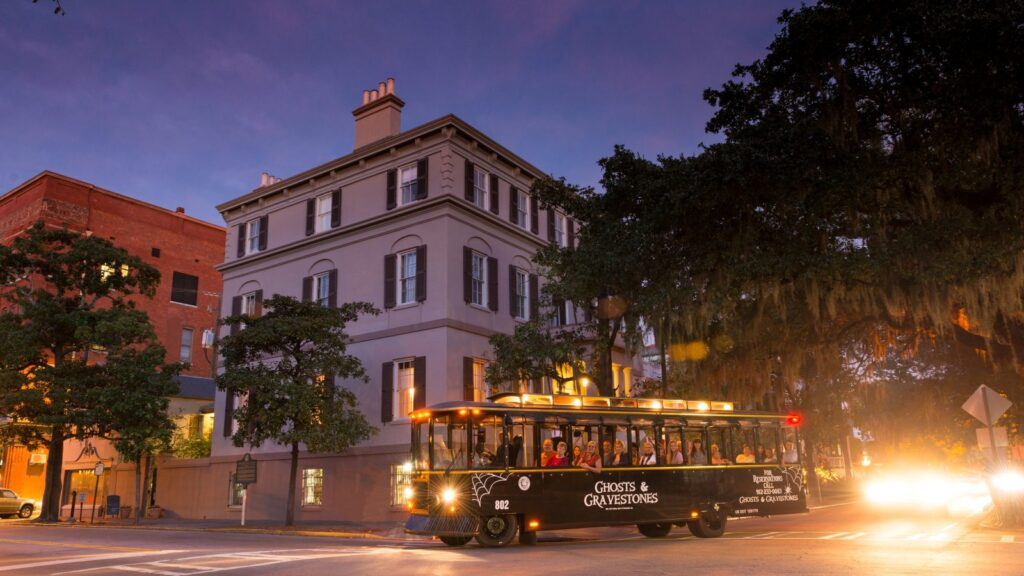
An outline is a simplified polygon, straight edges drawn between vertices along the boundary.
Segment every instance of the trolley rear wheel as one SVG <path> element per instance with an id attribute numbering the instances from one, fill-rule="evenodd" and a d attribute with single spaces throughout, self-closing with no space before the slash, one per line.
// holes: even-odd
<path id="1" fill-rule="evenodd" d="M 686 523 L 692 535 L 702 538 L 714 538 L 722 536 L 725 531 L 727 520 L 727 516 L 723 508 L 703 514 L 697 519 Z"/>
<path id="2" fill-rule="evenodd" d="M 519 528 L 518 521 L 515 515 L 497 515 L 488 517 L 482 518 L 479 530 L 476 536 L 478 543 L 486 547 L 499 547 L 507 545 L 512 542 L 515 538 Z"/>
<path id="3" fill-rule="evenodd" d="M 672 528 L 672 523 L 652 523 L 650 524 L 638 524 L 637 526 L 641 534 L 650 538 L 661 538 L 667 536 L 670 532 Z"/>

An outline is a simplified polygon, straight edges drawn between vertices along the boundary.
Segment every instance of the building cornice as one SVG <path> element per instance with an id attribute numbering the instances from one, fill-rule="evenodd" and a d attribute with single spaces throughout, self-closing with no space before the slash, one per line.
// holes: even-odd
<path id="1" fill-rule="evenodd" d="M 468 141 L 477 143 L 478 147 L 492 153 L 530 178 L 535 179 L 543 178 L 545 173 L 455 115 L 449 114 L 411 129 L 356 149 L 351 153 L 269 185 L 257 188 L 247 194 L 220 204 L 215 208 L 224 215 L 229 211 L 294 188 L 315 183 L 326 176 L 333 177 L 335 173 L 358 165 L 368 159 L 391 151 L 448 128 L 447 139 L 459 133 Z"/>

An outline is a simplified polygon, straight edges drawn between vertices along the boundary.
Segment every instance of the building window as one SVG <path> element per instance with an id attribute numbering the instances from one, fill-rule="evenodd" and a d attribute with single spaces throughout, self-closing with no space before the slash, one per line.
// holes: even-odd
<path id="1" fill-rule="evenodd" d="M 487 282 L 486 257 L 480 253 L 473 252 L 471 256 L 471 303 L 483 306 L 487 306 Z"/>
<path id="2" fill-rule="evenodd" d="M 191 363 L 192 357 L 193 329 L 189 328 L 182 328 L 181 334 L 180 357 L 180 362 Z"/>
<path id="3" fill-rule="evenodd" d="M 189 305 L 193 306 L 197 305 L 198 289 L 198 277 L 191 275 L 178 272 L 173 272 L 172 280 L 171 301 L 177 303 Z"/>
<path id="4" fill-rule="evenodd" d="M 415 385 L 414 383 L 415 377 L 414 358 L 403 360 L 395 361 L 395 377 L 396 385 L 395 389 L 396 417 L 403 418 L 413 411 L 414 407 Z"/>
<path id="5" fill-rule="evenodd" d="M 473 396 L 473 400 L 478 402 L 486 400 L 488 395 L 488 388 L 485 380 L 486 368 L 486 361 L 474 359 L 472 367 L 472 378 L 474 390 Z"/>
<path id="6" fill-rule="evenodd" d="M 399 170 L 399 183 L 401 194 L 400 202 L 402 205 L 410 203 L 417 199 L 417 183 L 418 173 L 416 163 L 400 169 Z"/>
<path id="7" fill-rule="evenodd" d="M 329 193 L 316 198 L 316 209 L 315 232 L 322 232 L 331 228 L 332 194 Z"/>
<path id="8" fill-rule="evenodd" d="M 554 218 L 554 230 L 555 236 L 554 236 L 556 244 L 560 247 L 566 247 L 567 245 L 565 230 L 566 230 L 566 220 L 564 215 L 556 214 Z"/>
<path id="9" fill-rule="evenodd" d="M 522 320 L 529 320 L 529 312 L 530 308 L 529 295 L 529 275 L 527 272 L 517 268 L 515 271 L 515 318 Z"/>
<path id="10" fill-rule="evenodd" d="M 119 273 L 122 278 L 127 277 L 129 273 L 129 268 L 127 264 L 123 264 L 118 267 L 118 266 L 110 264 L 101 264 L 100 271 L 101 280 L 105 282 L 106 281 L 117 273 Z"/>
<path id="11" fill-rule="evenodd" d="M 257 314 L 257 307 L 258 303 L 257 296 L 257 292 L 251 292 L 241 296 L 241 301 L 240 314 L 244 316 L 255 317 Z M 246 325 L 243 321 L 239 326 L 239 329 L 244 329 Z"/>
<path id="12" fill-rule="evenodd" d="M 523 228 L 529 228 L 529 203 L 530 199 L 529 195 L 522 191 L 517 191 L 516 216 L 516 224 Z"/>
<path id="13" fill-rule="evenodd" d="M 487 200 L 489 196 L 489 176 L 487 172 L 478 167 L 474 167 L 474 176 L 473 203 L 482 209 L 487 209 Z"/>
<path id="14" fill-rule="evenodd" d="M 232 471 L 229 475 L 229 483 L 228 506 L 231 507 L 241 507 L 243 500 L 243 493 L 245 489 L 244 485 L 235 481 L 235 475 Z"/>
<path id="15" fill-rule="evenodd" d="M 314 299 L 319 305 L 327 307 L 329 303 L 329 297 L 331 289 L 330 282 L 330 272 L 325 272 L 314 276 Z"/>
<path id="16" fill-rule="evenodd" d="M 323 480 L 324 472 L 322 468 L 311 468 L 302 470 L 302 506 L 322 506 L 323 484 Z"/>
<path id="17" fill-rule="evenodd" d="M 393 464 L 390 467 L 390 506 L 393 508 L 399 508 L 403 507 L 406 500 L 406 491 L 411 489 L 411 482 L 413 469 L 411 463 Z"/>
<path id="18" fill-rule="evenodd" d="M 400 254 L 398 260 L 399 269 L 398 272 L 398 284 L 399 304 L 404 304 L 416 302 L 416 270 L 417 266 L 416 253 L 415 249 Z"/>
<path id="19" fill-rule="evenodd" d="M 260 219 L 258 218 L 249 221 L 246 225 L 246 254 L 253 254 L 259 252 L 260 223 Z"/>

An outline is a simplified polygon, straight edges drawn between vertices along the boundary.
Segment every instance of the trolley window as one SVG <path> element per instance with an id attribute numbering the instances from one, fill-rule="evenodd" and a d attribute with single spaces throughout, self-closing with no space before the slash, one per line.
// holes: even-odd
<path id="1" fill-rule="evenodd" d="M 433 451 L 432 466 L 434 470 L 466 469 L 467 459 L 468 432 L 465 417 L 460 418 L 454 414 L 443 414 L 435 417 L 433 421 Z"/>

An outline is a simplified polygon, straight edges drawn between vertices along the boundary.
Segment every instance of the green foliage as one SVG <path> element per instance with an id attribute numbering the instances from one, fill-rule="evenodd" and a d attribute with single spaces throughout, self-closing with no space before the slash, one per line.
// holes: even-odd
<path id="1" fill-rule="evenodd" d="M 204 458 L 210 456 L 212 445 L 212 440 L 210 436 L 204 435 L 189 436 L 179 433 L 175 433 L 172 438 L 170 447 L 171 451 L 175 458 L 188 459 Z"/>
<path id="2" fill-rule="evenodd" d="M 136 310 L 130 296 L 152 296 L 161 277 L 156 269 L 104 239 L 64 230 L 48 229 L 40 222 L 5 246 L 0 246 L 0 291 L 4 311 L 0 315 L 0 414 L 13 420 L 5 433 L 30 446 L 49 443 L 47 482 L 44 489 L 43 519 L 55 519 L 59 504 L 62 449 L 64 438 L 109 438 L 131 460 L 146 446 L 167 440 L 171 424 L 167 416 L 167 396 L 177 390 L 173 379 L 181 366 L 164 364 L 165 349 L 152 341 L 155 337 L 146 313 Z"/>
<path id="3" fill-rule="evenodd" d="M 584 348 L 580 334 L 569 328 L 553 329 L 547 327 L 543 318 L 516 325 L 513 335 L 495 334 L 488 339 L 495 353 L 494 361 L 488 364 L 486 370 L 486 382 L 494 389 L 507 388 L 517 392 L 516 384 L 546 377 L 560 385 L 573 380 L 573 373 L 578 377 L 585 373 L 583 360 Z"/>
<path id="4" fill-rule="evenodd" d="M 223 340 L 219 349 L 224 359 L 224 372 L 216 378 L 217 387 L 245 399 L 234 412 L 240 426 L 233 439 L 236 445 L 259 446 L 268 439 L 287 446 L 303 442 L 311 452 L 338 452 L 368 437 L 375 431 L 358 410 L 356 397 L 350 390 L 336 384 L 335 379 L 367 379 L 359 358 L 346 353 L 348 338 L 344 331 L 345 325 L 358 319 L 359 314 L 377 314 L 377 310 L 369 303 L 347 303 L 337 308 L 328 308 L 313 302 L 301 302 L 289 296 L 275 295 L 264 303 L 265 314 L 257 318 L 234 316 L 225 319 L 226 324 L 245 322 L 245 328 Z"/>

